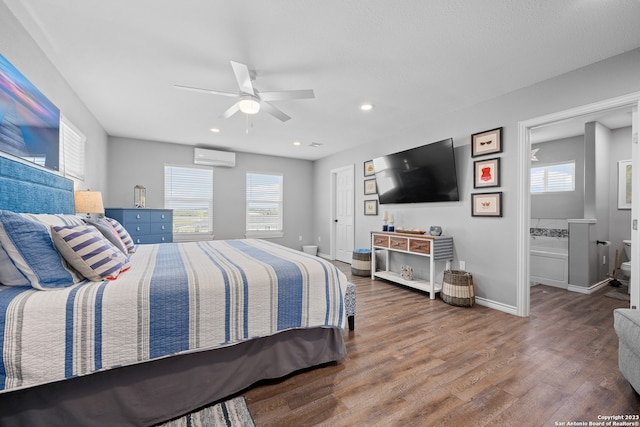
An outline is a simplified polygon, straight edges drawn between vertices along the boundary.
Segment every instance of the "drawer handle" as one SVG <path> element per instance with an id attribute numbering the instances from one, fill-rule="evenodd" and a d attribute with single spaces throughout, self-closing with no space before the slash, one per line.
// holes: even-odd
<path id="1" fill-rule="evenodd" d="M 396 242 L 394 243 L 396 247 L 400 246 L 400 243 L 398 242 Z"/>
<path id="2" fill-rule="evenodd" d="M 136 228 L 137 231 L 140 231 L 141 229 L 138 225 Z"/>
<path id="3" fill-rule="evenodd" d="M 135 242 L 139 244 L 140 243 L 140 239 L 136 239 L 138 240 Z"/>
<path id="4" fill-rule="evenodd" d="M 161 240 L 164 241 L 165 241 L 165 237 L 162 237 Z"/>
<path id="5" fill-rule="evenodd" d="M 137 214 L 136 217 L 136 219 L 140 219 L 141 218 L 140 214 Z"/>
<path id="6" fill-rule="evenodd" d="M 163 224 L 161 227 L 162 230 L 165 230 L 165 226 Z"/>
<path id="7" fill-rule="evenodd" d="M 164 219 L 165 217 L 165 215 L 163 214 L 161 214 L 161 218 Z"/>
<path id="8" fill-rule="evenodd" d="M 418 249 L 419 249 L 423 246 L 421 244 L 417 244 L 416 247 Z"/>

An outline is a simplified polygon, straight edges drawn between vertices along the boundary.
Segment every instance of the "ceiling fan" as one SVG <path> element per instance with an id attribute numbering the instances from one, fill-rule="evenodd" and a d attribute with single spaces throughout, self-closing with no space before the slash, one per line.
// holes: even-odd
<path id="1" fill-rule="evenodd" d="M 292 90 L 272 92 L 260 92 L 254 88 L 252 82 L 255 78 L 255 72 L 250 71 L 247 65 L 233 61 L 230 61 L 236 79 L 239 87 L 239 93 L 231 93 L 179 85 L 174 85 L 176 88 L 230 97 L 239 99 L 237 102 L 219 116 L 226 119 L 230 117 L 239 111 L 248 115 L 257 114 L 261 109 L 278 119 L 284 122 L 290 119 L 288 115 L 269 103 L 269 101 L 277 101 L 299 99 L 309 99 L 315 97 L 313 90 Z"/>

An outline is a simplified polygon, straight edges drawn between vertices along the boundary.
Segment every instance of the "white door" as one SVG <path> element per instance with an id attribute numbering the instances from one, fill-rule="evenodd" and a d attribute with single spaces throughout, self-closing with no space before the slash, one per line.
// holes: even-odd
<path id="1" fill-rule="evenodd" d="M 354 169 L 353 165 L 332 171 L 334 185 L 333 194 L 333 207 L 332 217 L 333 243 L 335 259 L 342 262 L 351 263 L 354 246 Z"/>
<path id="2" fill-rule="evenodd" d="M 630 308 L 640 309 L 640 249 L 640 236 L 639 232 L 640 224 L 640 150 L 638 136 L 640 129 L 640 119 L 638 109 L 640 109 L 640 101 L 632 113 L 632 205 L 632 229 L 631 236 L 632 240 L 631 251 L 631 274 L 629 287 L 630 297 Z"/>

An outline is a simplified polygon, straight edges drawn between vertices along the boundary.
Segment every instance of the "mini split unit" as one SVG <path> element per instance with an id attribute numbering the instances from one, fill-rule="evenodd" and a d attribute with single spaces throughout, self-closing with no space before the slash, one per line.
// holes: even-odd
<path id="1" fill-rule="evenodd" d="M 203 165 L 225 167 L 234 167 L 236 160 L 236 153 L 232 152 L 228 152 L 199 148 L 194 148 L 194 164 Z"/>

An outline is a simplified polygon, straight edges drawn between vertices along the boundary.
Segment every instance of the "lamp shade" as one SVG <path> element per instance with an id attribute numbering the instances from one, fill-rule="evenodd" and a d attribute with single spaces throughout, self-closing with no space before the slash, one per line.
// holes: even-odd
<path id="1" fill-rule="evenodd" d="M 74 195 L 75 209 L 76 213 L 88 213 L 86 214 L 97 213 L 104 214 L 104 209 L 101 192 L 85 190 L 76 191 Z"/>

